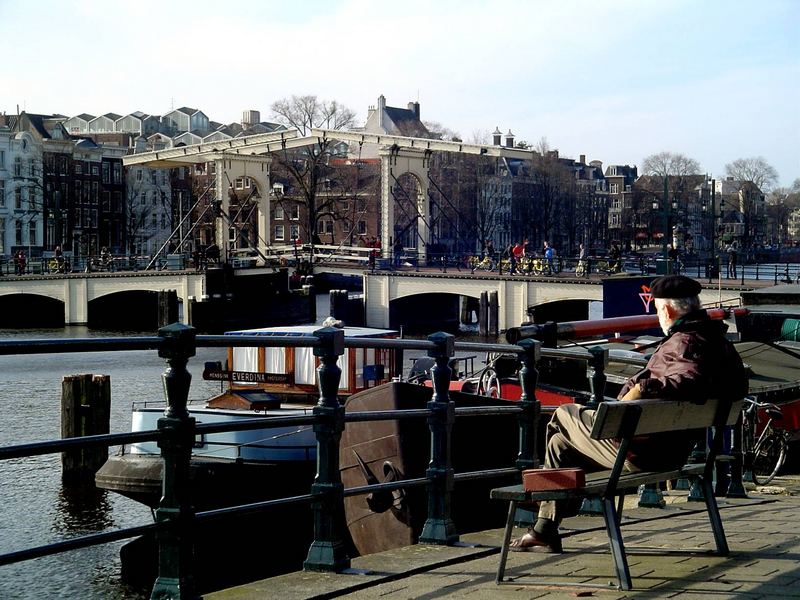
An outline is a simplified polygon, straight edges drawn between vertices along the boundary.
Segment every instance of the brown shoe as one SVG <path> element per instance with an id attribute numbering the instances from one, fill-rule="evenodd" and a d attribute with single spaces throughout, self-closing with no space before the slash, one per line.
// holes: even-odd
<path id="1" fill-rule="evenodd" d="M 561 539 L 559 535 L 551 537 L 545 538 L 533 530 L 529 530 L 528 532 L 519 538 L 512 540 L 509 545 L 509 550 L 513 552 L 525 552 L 548 553 L 558 554 L 563 553 L 563 549 Z"/>

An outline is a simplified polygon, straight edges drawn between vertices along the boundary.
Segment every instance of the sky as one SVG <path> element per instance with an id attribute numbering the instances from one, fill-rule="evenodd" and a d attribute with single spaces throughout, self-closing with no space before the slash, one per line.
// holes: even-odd
<path id="1" fill-rule="evenodd" d="M 638 166 L 646 156 L 663 151 L 681 153 L 697 160 L 709 176 L 723 177 L 725 165 L 736 159 L 762 156 L 778 171 L 781 186 L 800 178 L 800 0 L 406 0 L 399 2 L 368 0 L 181 0 L 124 2 L 112 0 L 0 0 L 0 111 L 72 115 L 141 112 L 160 115 L 184 105 L 202 110 L 212 120 L 224 123 L 240 121 L 243 110 L 260 110 L 262 120 L 270 120 L 272 102 L 295 95 L 313 95 L 342 103 L 355 111 L 360 125 L 381 93 L 389 106 L 404 107 L 419 100 L 422 120 L 439 122 L 468 141 L 484 138 L 497 127 L 533 145 L 544 139 L 563 156 Z"/>

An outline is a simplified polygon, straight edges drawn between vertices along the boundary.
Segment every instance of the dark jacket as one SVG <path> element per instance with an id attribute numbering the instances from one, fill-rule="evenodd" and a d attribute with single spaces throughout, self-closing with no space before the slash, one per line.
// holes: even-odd
<path id="1" fill-rule="evenodd" d="M 740 399 L 748 393 L 748 379 L 739 354 L 725 336 L 727 326 L 721 321 L 711 320 L 703 309 L 686 315 L 675 323 L 650 358 L 645 368 L 630 379 L 620 391 L 620 398 L 635 384 L 642 383 L 643 398 L 656 398 L 703 403 L 706 398 L 713 397 L 731 401 Z M 676 465 L 684 461 L 696 436 L 692 431 L 681 434 L 661 434 L 632 442 L 629 459 L 638 466 L 645 464 L 650 468 L 655 462 L 662 466 L 664 462 Z"/>

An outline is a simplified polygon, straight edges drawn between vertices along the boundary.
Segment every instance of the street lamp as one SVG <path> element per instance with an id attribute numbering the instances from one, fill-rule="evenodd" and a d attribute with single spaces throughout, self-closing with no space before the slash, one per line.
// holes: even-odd
<path id="1" fill-rule="evenodd" d="M 670 274 L 672 271 L 672 266 L 669 257 L 667 235 L 671 230 L 669 226 L 671 209 L 676 210 L 678 205 L 674 197 L 670 205 L 668 197 L 668 177 L 664 176 L 663 202 L 660 202 L 658 198 L 654 195 L 652 206 L 654 211 L 661 211 L 663 218 L 662 251 L 662 258 L 664 262 L 665 268 L 664 274 Z"/>

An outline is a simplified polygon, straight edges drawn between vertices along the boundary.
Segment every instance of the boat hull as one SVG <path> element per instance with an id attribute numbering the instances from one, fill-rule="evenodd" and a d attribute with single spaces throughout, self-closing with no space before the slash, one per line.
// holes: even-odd
<path id="1" fill-rule="evenodd" d="M 345 489 L 379 482 L 424 477 L 430 461 L 430 433 L 425 419 L 404 419 L 400 420 L 349 423 L 342 437 L 340 459 L 341 474 Z M 427 493 L 425 485 L 400 491 L 378 494 L 352 496 L 345 499 L 345 514 L 354 549 L 360 554 L 368 554 L 415 543 L 418 539 L 427 516 Z M 519 428 L 516 415 L 457 418 L 452 433 L 452 464 L 456 473 L 513 467 L 518 454 Z M 519 481 L 519 474 L 455 483 L 451 505 L 453 522 L 460 533 L 501 526 L 506 515 L 502 507 L 489 501 L 489 489 Z M 345 405 L 347 412 L 352 412 L 424 408 L 432 396 L 432 388 L 403 382 L 393 382 L 350 396 Z M 455 392 L 450 394 L 457 407 L 482 406 L 514 406 L 512 401 Z"/>

